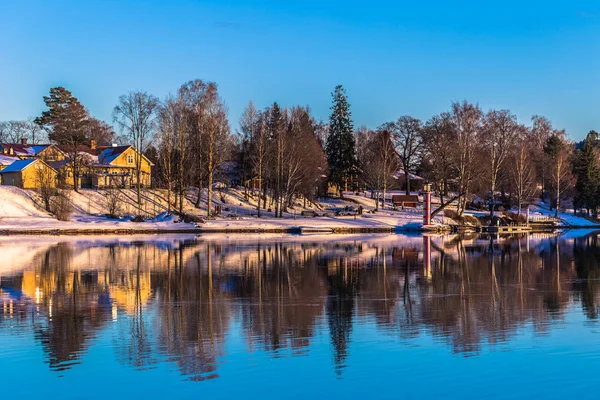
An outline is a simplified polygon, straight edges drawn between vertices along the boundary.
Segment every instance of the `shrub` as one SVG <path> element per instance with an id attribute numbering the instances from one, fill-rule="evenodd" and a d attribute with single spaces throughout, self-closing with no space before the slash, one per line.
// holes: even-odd
<path id="1" fill-rule="evenodd" d="M 51 205 L 51 210 L 58 220 L 63 221 L 68 221 L 73 209 L 71 202 L 66 192 L 61 191 L 58 195 L 53 197 Z"/>
<path id="2" fill-rule="evenodd" d="M 117 218 L 121 211 L 121 199 L 119 194 L 119 190 L 115 189 L 108 189 L 105 193 L 105 206 L 107 211 L 107 215 L 112 218 Z"/>
<path id="3" fill-rule="evenodd" d="M 527 221 L 526 215 L 509 212 L 507 216 L 512 220 L 517 223 L 526 223 Z"/>
<path id="4" fill-rule="evenodd" d="M 481 226 L 481 221 L 476 217 L 472 215 L 459 215 L 455 210 L 451 210 L 447 209 L 448 210 L 444 210 L 444 216 L 453 220 L 461 224 L 468 225 L 477 226 Z"/>
<path id="5" fill-rule="evenodd" d="M 445 210 L 444 211 L 444 216 L 448 218 L 455 219 L 459 218 L 459 215 L 455 210 L 447 209 Z"/>

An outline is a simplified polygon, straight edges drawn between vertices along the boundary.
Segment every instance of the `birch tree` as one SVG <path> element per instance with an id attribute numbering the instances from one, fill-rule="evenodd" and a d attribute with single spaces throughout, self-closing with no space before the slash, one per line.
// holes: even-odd
<path id="1" fill-rule="evenodd" d="M 545 153 L 549 156 L 552 164 L 552 178 L 554 189 L 554 195 L 555 217 L 558 218 L 558 214 L 563 193 L 567 188 L 571 180 L 571 169 L 569 157 L 571 152 L 571 148 L 570 144 L 566 142 L 564 132 L 560 133 L 554 133 L 546 142 L 544 149 Z"/>
<path id="2" fill-rule="evenodd" d="M 133 91 L 119 97 L 118 103 L 113 110 L 113 117 L 114 121 L 127 136 L 132 140 L 135 150 L 135 159 L 136 188 L 138 209 L 141 213 L 141 180 L 142 170 L 141 170 L 143 155 L 147 147 L 152 136 L 155 125 L 159 102 L 157 98 L 143 91 Z"/>
<path id="3" fill-rule="evenodd" d="M 520 215 L 523 203 L 527 199 L 534 195 L 537 191 L 535 165 L 533 155 L 533 151 L 532 135 L 531 131 L 521 126 L 519 134 L 513 147 L 513 151 L 512 158 L 510 162 L 511 166 L 510 170 L 514 183 L 515 191 L 517 202 L 517 210 Z"/>
<path id="4" fill-rule="evenodd" d="M 257 216 L 261 218 L 261 198 L 264 198 L 264 202 L 266 202 L 266 198 L 265 175 L 268 153 L 269 136 L 268 135 L 268 119 L 266 114 L 262 113 L 258 115 L 258 122 L 257 127 L 251 140 L 252 142 L 252 150 L 251 157 L 253 168 L 259 183 L 259 189 L 257 205 Z"/>
<path id="5" fill-rule="evenodd" d="M 486 158 L 488 163 L 488 171 L 487 175 L 490 193 L 490 217 L 493 216 L 495 197 L 499 174 L 509 154 L 510 149 L 520 129 L 515 116 L 511 114 L 508 110 L 491 110 L 486 115 L 484 119 L 484 133 L 481 137 L 480 141 Z"/>
<path id="6" fill-rule="evenodd" d="M 482 113 L 479 107 L 464 101 L 461 103 L 456 102 L 452 104 L 451 117 L 456 131 L 456 142 L 454 146 L 453 157 L 453 164 L 456 171 L 459 195 L 458 210 L 459 215 L 463 214 L 466 208 L 467 199 L 471 191 L 471 187 L 473 182 L 475 167 L 475 157 L 477 141 L 481 133 L 482 121 Z"/>
<path id="7" fill-rule="evenodd" d="M 189 115 L 189 123 L 195 134 L 191 139 L 194 144 L 194 149 L 203 156 L 197 164 L 198 198 L 195 206 L 200 207 L 201 192 L 204 175 L 207 180 L 207 215 L 211 216 L 214 174 L 220 166 L 232 144 L 225 105 L 218 93 L 217 86 L 213 81 L 206 83 L 198 79 L 186 83 L 180 89 L 180 94 L 184 99 Z"/>

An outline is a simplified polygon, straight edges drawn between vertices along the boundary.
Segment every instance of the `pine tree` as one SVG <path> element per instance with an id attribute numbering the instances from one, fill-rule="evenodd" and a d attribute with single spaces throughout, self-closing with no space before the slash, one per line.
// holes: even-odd
<path id="1" fill-rule="evenodd" d="M 575 188 L 577 192 L 576 201 L 577 205 L 585 208 L 588 212 L 592 211 L 594 215 L 597 215 L 598 200 L 598 196 L 600 189 L 600 166 L 598 163 L 595 147 L 598 141 L 597 134 L 592 130 L 587 136 L 583 143 L 581 150 L 579 151 L 575 160 L 574 168 L 574 172 L 577 178 Z"/>
<path id="2" fill-rule="evenodd" d="M 327 139 L 326 148 L 327 159 L 330 167 L 330 183 L 336 186 L 340 193 L 346 188 L 348 180 L 350 179 L 355 171 L 357 164 L 356 146 L 351 117 L 350 107 L 345 90 L 341 85 L 337 85 L 332 95 L 333 99 L 332 112 L 330 117 L 329 132 Z"/>
<path id="3" fill-rule="evenodd" d="M 81 156 L 79 150 L 81 146 L 89 142 L 87 135 L 90 122 L 89 114 L 82 104 L 74 97 L 70 91 L 62 87 L 50 88 L 50 96 L 44 96 L 44 101 L 49 110 L 43 112 L 41 116 L 35 119 L 35 123 L 43 127 L 49 131 L 48 137 L 52 141 L 64 147 L 68 153 L 71 164 L 71 171 L 73 175 L 73 182 L 74 188 L 77 192 L 79 185 L 79 180 L 82 163 Z"/>

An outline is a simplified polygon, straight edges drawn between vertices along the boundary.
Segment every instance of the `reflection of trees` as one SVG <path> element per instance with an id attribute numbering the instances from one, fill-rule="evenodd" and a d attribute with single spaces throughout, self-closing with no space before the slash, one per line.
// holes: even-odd
<path id="1" fill-rule="evenodd" d="M 600 282 L 600 251 L 599 236 L 595 235 L 590 235 L 583 238 L 575 240 L 574 247 L 574 262 L 576 267 L 577 275 L 579 279 L 575 282 L 575 286 L 578 290 L 583 310 L 588 318 L 593 319 L 598 319 L 600 313 L 598 304 L 600 295 L 598 288 L 598 282 Z"/>
<path id="2" fill-rule="evenodd" d="M 315 267 L 318 254 L 311 248 L 302 248 L 278 243 L 271 246 L 257 246 L 253 251 L 253 257 L 245 257 L 243 272 L 236 283 L 236 295 L 241 298 L 241 312 L 242 324 L 251 350 L 258 349 L 276 352 L 287 349 L 291 349 L 298 352 L 308 347 L 310 339 L 313 335 L 317 319 L 322 313 L 326 292 L 324 279 L 320 271 Z"/>
<path id="3" fill-rule="evenodd" d="M 184 375 L 195 380 L 217 378 L 219 364 L 225 354 L 225 343 L 230 326 L 238 326 L 251 351 L 266 351 L 272 357 L 308 354 L 313 336 L 322 328 L 329 336 L 335 372 L 341 375 L 351 356 L 349 352 L 355 323 L 372 323 L 381 332 L 406 341 L 426 333 L 442 339 L 456 352 L 468 355 L 478 353 L 482 347 L 508 341 L 523 324 L 530 324 L 537 333 L 547 331 L 554 320 L 561 318 L 573 297 L 580 301 L 588 318 L 598 318 L 600 246 L 596 235 L 576 240 L 572 248 L 568 242 L 552 239 L 532 245 L 523 237 L 500 238 L 458 237 L 438 238 L 381 243 L 344 240 L 319 243 L 296 242 L 292 239 L 263 243 L 241 244 L 195 240 L 172 244 L 143 242 L 79 248 L 70 244 L 54 245 L 36 256 L 32 269 L 2 280 L 0 330 L 8 317 L 26 324 L 29 320 L 53 368 L 63 369 L 78 361 L 97 331 L 111 320 L 115 322 L 116 332 L 113 343 L 118 360 L 129 366 L 147 368 L 166 358 Z M 23 291 L 22 300 L 8 290 L 13 287 Z M 431 248 L 430 258 L 425 256 L 423 248 Z"/>
<path id="4" fill-rule="evenodd" d="M 540 254 L 523 249 L 522 239 L 497 242 L 480 243 L 467 249 L 458 241 L 456 259 L 436 262 L 430 286 L 431 296 L 422 296 L 421 315 L 422 323 L 435 334 L 451 342 L 455 351 L 469 353 L 478 352 L 483 341 L 492 344 L 507 341 L 523 323 L 531 321 L 537 329 L 543 329 L 552 318 L 559 318 L 569 299 L 564 296 L 565 274 L 569 273 L 569 262 L 560 252 L 560 247 L 555 243 Z M 469 252 L 480 256 L 469 257 Z"/>
<path id="5" fill-rule="evenodd" d="M 147 252 L 154 249 L 141 245 L 137 245 L 134 264 L 118 270 L 116 262 L 115 248 L 111 247 L 110 265 L 107 269 L 107 284 L 111 289 L 112 299 L 130 315 L 120 325 L 120 329 L 115 341 L 115 347 L 117 351 L 117 356 L 122 362 L 137 368 L 147 368 L 157 362 L 153 354 L 153 349 L 151 345 L 150 334 L 148 327 L 150 323 L 146 314 L 146 302 L 150 295 L 150 273 L 144 261 L 148 261 Z"/>
<path id="6" fill-rule="evenodd" d="M 348 264 L 348 259 L 344 258 L 339 260 L 338 270 L 328 276 L 329 290 L 326 309 L 333 351 L 334 365 L 337 374 L 341 375 L 346 365 L 351 336 L 355 298 L 356 282 L 357 271 Z"/>
<path id="7" fill-rule="evenodd" d="M 208 244 L 205 249 L 198 247 L 195 256 L 185 265 L 183 255 L 183 249 L 169 253 L 166 272 L 162 271 L 153 277 L 153 286 L 158 293 L 159 309 L 159 330 L 158 334 L 159 350 L 178 366 L 183 374 L 194 380 L 212 379 L 217 377 L 217 359 L 224 355 L 224 341 L 231 315 L 227 292 L 221 290 L 227 279 L 215 274 L 216 265 L 214 259 L 215 249 Z"/>

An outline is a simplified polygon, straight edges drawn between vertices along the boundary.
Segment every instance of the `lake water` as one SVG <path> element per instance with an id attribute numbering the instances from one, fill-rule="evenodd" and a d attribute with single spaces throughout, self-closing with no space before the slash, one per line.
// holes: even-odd
<path id="1" fill-rule="evenodd" d="M 334 235 L 299 236 L 277 235 L 94 237 L 0 237 L 0 388 L 3 398 L 244 398 L 248 399 L 369 398 L 596 398 L 600 359 L 600 242 L 596 233 L 575 231 L 564 234 L 539 234 L 493 238 L 476 236 Z"/>

